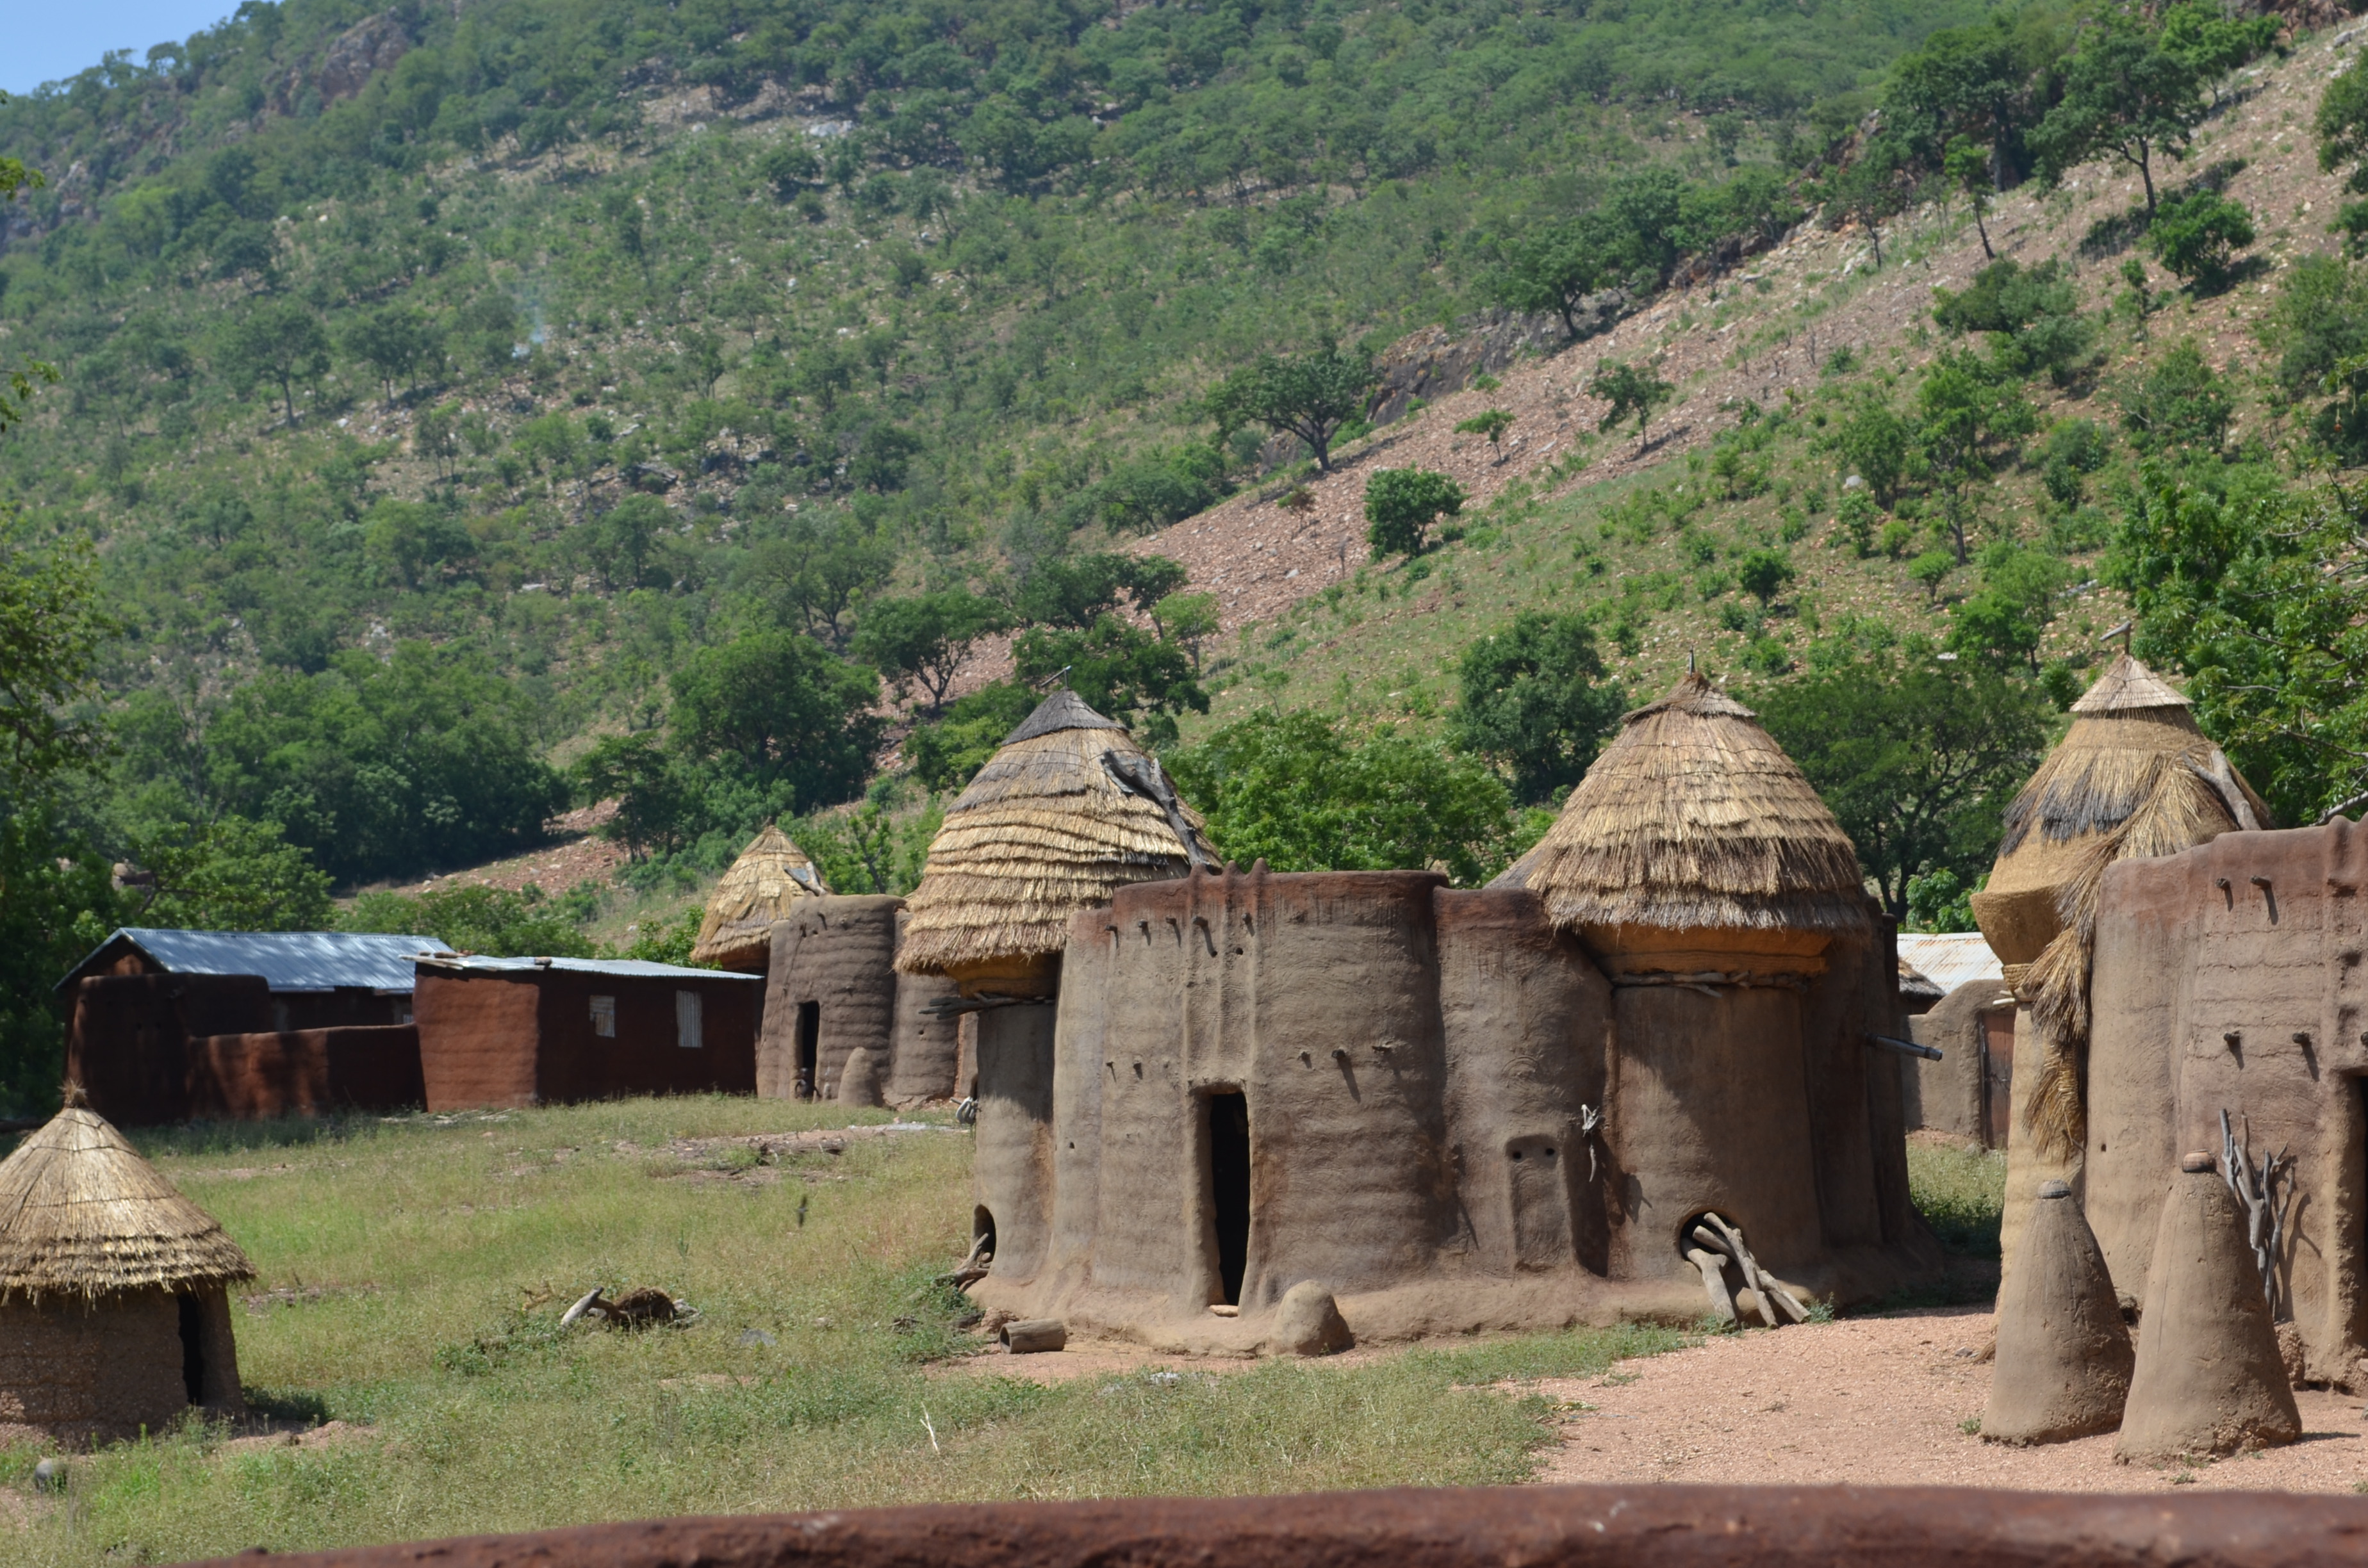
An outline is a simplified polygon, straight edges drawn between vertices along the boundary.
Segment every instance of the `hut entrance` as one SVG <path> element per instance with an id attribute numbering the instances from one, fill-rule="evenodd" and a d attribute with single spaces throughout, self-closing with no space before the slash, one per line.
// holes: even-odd
<path id="1" fill-rule="evenodd" d="M 795 1069 L 795 1097 L 802 1099 L 813 1099 L 816 1096 L 819 1040 L 819 1001 L 808 1001 L 799 1004 L 797 1018 Z"/>
<path id="2" fill-rule="evenodd" d="M 2009 1137 L 2016 1012 L 2011 1007 L 1984 1010 L 1978 1016 L 1982 1032 L 1982 1130 L 1984 1145 L 1994 1150 L 2008 1147 Z"/>
<path id="3" fill-rule="evenodd" d="M 1244 1280 L 1250 1219 L 1250 1137 L 1246 1098 L 1239 1090 L 1216 1090 L 1207 1096 L 1210 1183 L 1207 1194 L 1214 1221 L 1217 1269 L 1224 1303 L 1238 1305 Z"/>
<path id="4" fill-rule="evenodd" d="M 182 1352 L 182 1376 L 188 1400 L 192 1404 L 202 1403 L 205 1385 L 202 1309 L 194 1294 L 184 1291 L 176 1294 L 178 1317 L 178 1333 Z"/>

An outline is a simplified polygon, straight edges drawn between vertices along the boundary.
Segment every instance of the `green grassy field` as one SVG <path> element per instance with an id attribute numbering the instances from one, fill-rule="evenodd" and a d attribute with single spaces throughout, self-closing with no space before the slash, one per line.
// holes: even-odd
<path id="1" fill-rule="evenodd" d="M 1378 1485 L 1520 1482 L 1552 1438 L 1549 1406 L 1517 1392 L 1521 1379 L 1577 1374 L 1684 1342 L 1677 1332 L 1634 1329 L 1524 1337 L 1415 1351 L 1362 1366 L 1281 1363 L 1170 1383 L 1115 1373 L 1053 1387 L 942 1370 L 971 1342 L 953 1328 L 962 1303 L 933 1282 L 965 1244 L 970 1139 L 954 1131 L 915 1131 L 760 1163 L 752 1148 L 677 1142 L 890 1119 L 751 1099 L 682 1098 L 462 1117 L 201 1129 L 142 1136 L 142 1147 L 246 1246 L 261 1276 L 234 1308 L 244 1381 L 258 1406 L 284 1419 L 349 1422 L 366 1430 L 321 1448 L 233 1444 L 200 1425 L 76 1460 L 63 1505 L 31 1495 L 32 1449 L 0 1450 L 0 1564 L 164 1562 L 263 1546 L 279 1551 L 668 1514 L 1133 1493 L 1228 1494 Z M 661 1286 L 700 1309 L 696 1327 L 631 1335 L 556 1329 L 567 1303 L 593 1283 Z"/>

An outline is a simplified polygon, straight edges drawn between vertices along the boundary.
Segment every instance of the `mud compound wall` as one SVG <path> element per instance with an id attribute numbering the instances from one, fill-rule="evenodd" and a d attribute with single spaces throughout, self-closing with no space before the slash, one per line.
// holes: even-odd
<path id="1" fill-rule="evenodd" d="M 888 1074 L 883 1092 L 889 1106 L 914 1107 L 930 1100 L 957 1097 L 962 1018 L 933 1017 L 922 1010 L 954 991 L 951 983 L 938 976 L 895 975 L 894 1011 Z M 908 915 L 900 912 L 896 922 L 899 944 Z"/>
<path id="2" fill-rule="evenodd" d="M 853 895 L 802 900 L 791 915 L 775 924 L 757 1052 L 757 1092 L 761 1097 L 797 1098 L 802 1074 L 812 1073 L 806 1085 L 816 1097 L 839 1098 L 850 1057 L 862 1051 L 855 1077 L 863 1089 L 851 1103 L 878 1105 L 888 1073 L 894 1036 L 896 978 L 893 966 L 902 900 L 892 896 Z M 811 1027 L 813 1061 L 802 1063 L 800 1045 L 806 1027 Z"/>
<path id="3" fill-rule="evenodd" d="M 1432 873 L 1245 874 L 1232 869 L 1130 888 L 1073 920 L 1052 1048 L 1014 1049 L 1002 1034 L 1024 1009 L 981 1014 L 979 1188 L 1000 1243 L 981 1301 L 1201 1349 L 1254 1348 L 1281 1296 L 1302 1280 L 1320 1281 L 1365 1339 L 1657 1315 L 1691 1320 L 1706 1307 L 1700 1278 L 1678 1247 L 1682 1225 L 1712 1208 L 1742 1225 L 1759 1259 L 1804 1289 L 1857 1301 L 1938 1270 L 1940 1253 L 1908 1203 L 1897 1069 L 1867 1038 L 1897 1029 L 1888 933 L 1834 941 L 1824 975 L 1754 986 L 1615 983 L 1577 940 L 1555 933 L 1526 890 L 1448 891 Z M 1032 1192 L 1049 1203 L 1050 1233 L 1039 1238 Z"/>
<path id="4" fill-rule="evenodd" d="M 506 973 L 461 974 L 434 971 L 423 965 L 417 977 L 415 1003 L 426 1106 L 430 1112 L 478 1107 L 522 1107 L 537 1103 L 540 993 L 531 978 Z"/>
<path id="5" fill-rule="evenodd" d="M 346 1110 L 383 1111 L 419 1107 L 426 1103 L 417 1028 L 411 1025 L 214 1035 L 192 1040 L 188 1046 L 189 1116 L 199 1119 L 252 1119 L 290 1115 L 325 1115 Z"/>
<path id="6" fill-rule="evenodd" d="M 179 1302 L 161 1288 L 108 1294 L 89 1301 L 76 1296 L 50 1295 L 34 1303 L 17 1297 L 0 1308 L 0 1424 L 37 1426 L 69 1444 L 136 1437 L 143 1426 L 151 1432 L 162 1432 L 188 1405 Z"/>
<path id="7" fill-rule="evenodd" d="M 1975 980 L 1956 988 L 1930 1009 L 1908 1021 L 1913 1041 L 1942 1051 L 1941 1062 L 1918 1059 L 1907 1062 L 1902 1074 L 1906 1125 L 1975 1140 L 1983 1139 L 1987 1124 L 1984 1113 L 1985 1013 L 2009 994 L 2001 980 Z"/>
<path id="8" fill-rule="evenodd" d="M 272 1022 L 272 997 L 261 976 L 135 974 L 90 976 L 76 984 L 67 1043 L 67 1075 L 85 1085 L 92 1109 L 122 1126 L 157 1125 L 184 1119 L 189 1113 L 188 1042 L 191 1037 L 269 1028 Z"/>
<path id="9" fill-rule="evenodd" d="M 2081 1496 L 1928 1487 L 1812 1488 L 1639 1486 L 1441 1488 L 1257 1497 L 963 1505 L 790 1515 L 663 1519 L 427 1543 L 384 1545 L 271 1559 L 293 1568 L 513 1568 L 521 1563 L 565 1563 L 576 1568 L 1049 1568 L 1057 1564 L 1122 1562 L 1133 1568 L 1496 1568 L 1508 1562 L 1611 1568 L 1882 1568 L 1907 1561 L 1931 1568 L 2121 1568 L 2174 1559 L 2191 1568 L 2296 1568 L 2368 1563 L 2368 1505 L 2351 1497 L 2234 1493 L 2204 1495 Z"/>
<path id="10" fill-rule="evenodd" d="M 2362 971 L 2368 941 L 2368 833 L 2340 820 L 2323 828 L 2229 834 L 2170 858 L 2119 862 L 2106 873 L 2096 926 L 2084 1202 L 2121 1295 L 2143 1301 L 2156 1222 L 2180 1153 L 2221 1149 L 2220 1112 L 2226 1110 L 2255 1155 L 2288 1150 L 2296 1161 L 2285 1278 L 2313 1377 L 2368 1387 L 2360 1359 L 2368 1346 L 2368 1115 L 2363 1115 L 2362 1077 L 2368 1074 L 2368 976 Z"/>
<path id="11" fill-rule="evenodd" d="M 1483 1272 L 1500 1275 L 1582 1266 L 1598 1276 L 1609 1272 L 1611 1163 L 1600 1135 L 1582 1132 L 1584 1111 L 1603 1107 L 1612 1013 L 1611 992 L 1601 972 L 1574 939 L 1553 930 L 1535 895 L 1524 889 L 1459 892 L 1441 889 L 1433 893 L 1447 1074 L 1447 1116 L 1462 1211 L 1470 1233 L 1471 1260 Z"/>

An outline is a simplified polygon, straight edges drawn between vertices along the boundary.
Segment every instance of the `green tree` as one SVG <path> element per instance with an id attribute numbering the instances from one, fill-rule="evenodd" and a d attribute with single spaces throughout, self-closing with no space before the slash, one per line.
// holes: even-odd
<path id="1" fill-rule="evenodd" d="M 2146 243 L 2166 269 L 2190 282 L 2197 292 L 2215 291 L 2227 284 L 2234 252 L 2252 244 L 2256 236 L 2249 212 L 2240 204 L 2207 188 L 2162 204 L 2148 234 Z"/>
<path id="2" fill-rule="evenodd" d="M 1448 720 L 1449 741 L 1457 750 L 1484 758 L 1508 778 L 1514 801 L 1524 805 L 1543 804 L 1578 782 L 1627 701 L 1624 691 L 1607 677 L 1590 626 L 1580 615 L 1527 611 L 1500 631 L 1474 642 L 1461 656 L 1459 704 Z"/>
<path id="3" fill-rule="evenodd" d="M 378 889 L 360 894 L 344 917 L 344 928 L 356 931 L 433 936 L 454 950 L 499 957 L 594 958 L 603 956 L 598 948 L 540 886 L 529 884 L 518 892 L 479 885 L 456 886 L 411 895 Z"/>
<path id="4" fill-rule="evenodd" d="M 300 301 L 285 300 L 263 303 L 225 327 L 217 341 L 216 360 L 227 378 L 244 392 L 264 381 L 279 387 L 289 426 L 298 422 L 293 403 L 293 383 L 325 374 L 330 365 L 329 338 L 317 314 Z"/>
<path id="5" fill-rule="evenodd" d="M 2335 256 L 2296 258 L 2286 270 L 2274 303 L 2256 329 L 2275 358 L 2272 378 L 2275 400 L 2306 409 L 2311 436 L 2326 451 L 2349 466 L 2368 460 L 2368 275 Z"/>
<path id="6" fill-rule="evenodd" d="M 587 805 L 614 801 L 618 809 L 597 831 L 602 838 L 623 845 L 630 859 L 642 860 L 653 854 L 670 854 L 683 846 L 689 833 L 700 826 L 702 795 L 697 769 L 681 756 L 665 746 L 655 734 L 643 733 L 600 736 L 571 770 L 578 801 Z"/>
<path id="7" fill-rule="evenodd" d="M 288 843 L 279 824 L 225 815 L 206 823 L 158 824 L 133 835 L 129 860 L 137 869 L 127 890 L 130 905 L 120 915 L 123 924 L 238 931 L 299 931 L 334 928 L 336 915 L 328 880 L 303 847 Z"/>
<path id="8" fill-rule="evenodd" d="M 26 403 L 39 383 L 57 381 L 58 373 L 53 366 L 44 361 L 33 359 L 0 368 L 0 435 L 4 435 L 24 417 Z M 43 176 L 16 157 L 0 155 L 0 204 L 12 206 L 23 193 L 42 188 L 47 183 Z M 0 93 L 0 103 L 6 102 L 6 95 Z"/>
<path id="9" fill-rule="evenodd" d="M 389 405 L 394 402 L 396 383 L 411 384 L 417 370 L 441 362 L 442 335 L 423 312 L 406 305 L 390 304 L 362 314 L 345 329 L 343 346 L 347 356 L 370 366 L 381 378 Z"/>
<path id="10" fill-rule="evenodd" d="M 2314 114 L 2313 128 L 2317 139 L 2317 161 L 2321 171 L 2330 173 L 2348 167 L 2343 189 L 2348 195 L 2368 197 L 2368 70 L 2362 70 L 2356 61 L 2329 83 Z M 2368 254 L 2368 200 L 2344 204 L 2329 229 L 2345 234 L 2348 253 L 2356 258 Z"/>
<path id="11" fill-rule="evenodd" d="M 1514 416 L 1505 410 L 1490 408 L 1479 415 L 1456 424 L 1453 430 L 1459 434 L 1475 434 L 1485 437 L 1491 446 L 1494 461 L 1499 464 L 1503 461 L 1502 437 L 1514 423 Z"/>
<path id="12" fill-rule="evenodd" d="M 2036 417 L 2016 385 L 1998 378 L 1969 354 L 1943 352 L 1929 366 L 1918 390 L 1916 448 L 1936 484 L 1948 496 L 1945 516 L 1958 565 L 1968 560 L 1968 488 L 1991 479 L 2004 449 L 2036 428 Z"/>
<path id="13" fill-rule="evenodd" d="M 2157 17 L 2161 48 L 2185 62 L 2202 83 L 2211 85 L 2275 47 L 2283 19 L 2273 13 L 2240 17 L 2228 15 L 2217 5 L 2203 0 L 2189 0 L 2166 8 Z M 2219 101 L 2215 85 L 2213 98 Z"/>
<path id="14" fill-rule="evenodd" d="M 2073 570 L 2058 557 L 2001 540 L 1980 551 L 1981 588 L 1956 606 L 1945 646 L 1952 651 L 2002 670 L 2023 665 L 2033 677 L 2040 674 L 2038 653 L 2046 628 L 2055 618 L 2057 598 L 2073 581 Z"/>
<path id="15" fill-rule="evenodd" d="M 1834 425 L 1819 444 L 1839 459 L 1846 475 L 1858 475 L 1885 506 L 1893 503 L 1906 475 L 1916 436 L 1912 426 L 1886 403 L 1872 394 L 1859 397 L 1847 415 Z"/>
<path id="16" fill-rule="evenodd" d="M 2140 173 L 2149 223 L 2157 212 L 2152 165 L 2158 154 L 2183 160 L 2205 109 L 2195 68 L 2163 47 L 2160 36 L 2114 13 L 2107 13 L 2065 65 L 2062 96 L 2033 133 L 2044 175 L 2052 182 L 2072 168 L 2099 155 L 2116 157 Z"/>
<path id="17" fill-rule="evenodd" d="M 2212 470 L 2185 473 L 2165 463 L 2145 465 L 2108 551 L 2102 576 L 2129 594 L 2136 626 L 2135 652 L 2155 666 L 2184 676 L 2195 717 L 2284 823 L 2307 824 L 2339 804 L 2355 813 L 2368 787 L 2368 694 L 2358 676 L 2368 665 L 2368 595 L 2356 566 L 2368 531 L 2368 497 L 2360 486 L 2332 483 L 2293 491 L 2275 485 L 2206 487 Z"/>
<path id="18" fill-rule="evenodd" d="M 1645 449 L 1648 423 L 1655 413 L 1676 398 L 1676 386 L 1659 378 L 1650 367 L 1640 368 L 1614 361 L 1598 365 L 1586 387 L 1587 392 L 1608 404 L 1599 422 L 1599 430 L 1609 432 L 1632 417 L 1636 421 L 1640 452 Z"/>
<path id="19" fill-rule="evenodd" d="M 2021 379 L 2045 369 L 2059 386 L 2068 383 L 2093 340 L 2093 328 L 2079 312 L 2077 292 L 2067 269 L 2053 258 L 2027 269 L 2010 258 L 1984 267 L 1964 293 L 1935 288 L 1934 320 L 1944 329 L 1957 333 L 1981 332 L 1988 335 L 1992 358 L 2002 374 Z"/>
<path id="20" fill-rule="evenodd" d="M 1869 237 L 1874 268 L 1882 267 L 1881 223 L 1904 209 L 1909 190 L 1902 149 L 1887 139 L 1878 136 L 1864 143 L 1856 157 L 1841 168 L 1826 185 L 1826 199 L 1832 211 L 1860 222 Z"/>
<path id="21" fill-rule="evenodd" d="M 1204 403 L 1223 436 L 1249 424 L 1262 425 L 1274 434 L 1294 436 L 1305 444 L 1320 472 L 1330 472 L 1330 446 L 1342 425 L 1366 417 L 1377 377 L 1371 358 L 1361 352 L 1346 351 L 1328 344 L 1314 353 L 1284 358 L 1268 355 L 1223 380 L 1207 396 Z"/>
<path id="22" fill-rule="evenodd" d="M 2123 386 L 2120 395 L 2125 426 L 2140 451 L 2154 454 L 2183 447 L 2215 456 L 2224 449 L 2235 408 L 2221 377 L 2214 371 L 2192 339 L 2183 339 L 2169 349 L 2134 383 Z"/>
<path id="23" fill-rule="evenodd" d="M 1587 299 L 1616 280 L 1617 253 L 1608 242 L 1603 220 L 1591 213 L 1564 223 L 1545 226 L 1506 247 L 1499 265 L 1486 284 L 1494 301 L 1516 312 L 1558 314 L 1569 340 L 1576 342 L 1584 335 L 1580 313 Z"/>
<path id="24" fill-rule="evenodd" d="M 855 508 L 810 506 L 757 538 L 735 567 L 735 582 L 777 624 L 798 629 L 837 648 L 847 645 L 854 607 L 889 580 L 897 559 L 894 542 Z"/>
<path id="25" fill-rule="evenodd" d="M 941 722 L 916 727 L 904 752 L 921 785 L 934 792 L 946 793 L 961 790 L 1036 707 L 1040 699 L 1028 687 L 1013 682 L 996 682 L 959 698 L 950 704 Z"/>
<path id="26" fill-rule="evenodd" d="M 871 710 L 878 699 L 879 679 L 873 673 L 841 662 L 811 638 L 778 630 L 745 633 L 730 642 L 699 651 L 671 679 L 674 700 L 668 715 L 675 744 L 685 755 L 704 761 L 718 761 L 761 790 L 785 791 L 789 801 L 811 810 L 859 795 L 870 774 L 883 722 Z"/>
<path id="27" fill-rule="evenodd" d="M 1908 576 L 1914 581 L 1927 588 L 1929 603 L 1936 604 L 1940 587 L 1959 563 L 1955 555 L 1947 550 L 1937 549 L 1925 551 L 1915 557 L 1908 564 Z"/>
<path id="28" fill-rule="evenodd" d="M 971 651 L 983 637 L 1008 629 L 1010 613 L 999 603 L 962 589 L 948 589 L 905 597 L 880 600 L 868 607 L 852 642 L 853 652 L 894 683 L 901 693 L 916 685 L 927 694 L 926 712 L 933 720 L 942 714 L 949 687 Z"/>
<path id="29" fill-rule="evenodd" d="M 1263 858 L 1276 871 L 1443 868 L 1457 885 L 1475 886 L 1495 873 L 1508 859 L 1513 822 L 1507 790 L 1488 767 L 1390 728 L 1361 735 L 1321 712 L 1260 710 L 1168 755 L 1167 767 L 1179 792 L 1203 811 L 1212 845 L 1225 858 L 1245 863 Z"/>
<path id="30" fill-rule="evenodd" d="M 1160 638 L 1184 648 L 1190 658 L 1196 676 L 1201 670 L 1201 645 L 1219 631 L 1221 624 L 1217 599 L 1214 594 L 1176 592 L 1156 600 L 1147 612 Z"/>
<path id="31" fill-rule="evenodd" d="M 1950 188 L 1964 198 L 1975 224 L 1986 259 L 1995 259 L 1995 254 L 1987 233 L 1986 216 L 1994 190 L 1990 150 L 1962 135 L 1950 142 L 1944 157 L 1943 171 Z"/>
<path id="32" fill-rule="evenodd" d="M 1114 614 L 1102 614 L 1087 628 L 1035 626 L 1020 633 L 1012 645 L 1018 679 L 1042 688 L 1060 680 L 1099 713 L 1133 723 L 1151 743 L 1162 744 L 1175 737 L 1177 715 L 1186 710 L 1207 712 L 1210 700 L 1183 649 Z"/>
<path id="33" fill-rule="evenodd" d="M 1755 597 L 1765 610 L 1777 595 L 1794 579 L 1797 574 L 1788 556 L 1780 550 L 1763 547 L 1747 552 L 1737 564 L 1737 585 Z"/>
<path id="34" fill-rule="evenodd" d="M 1907 914 L 1909 878 L 1946 868 L 1969 883 L 1995 857 L 2003 808 L 2040 758 L 2046 738 L 2047 704 L 2033 689 L 1983 666 L 1932 658 L 1927 645 L 1861 653 L 1837 646 L 1815 650 L 1809 673 L 1754 690 L 1750 699 L 1772 733 L 1815 785 L 1857 846 L 1861 866 L 1895 918 Z"/>
<path id="35" fill-rule="evenodd" d="M 1459 515 L 1466 497 L 1462 488 L 1452 477 L 1430 470 L 1408 469 L 1376 469 L 1368 478 L 1364 494 L 1364 509 L 1372 557 L 1376 562 L 1395 554 L 1411 558 L 1425 551 L 1429 528 L 1441 517 Z"/>

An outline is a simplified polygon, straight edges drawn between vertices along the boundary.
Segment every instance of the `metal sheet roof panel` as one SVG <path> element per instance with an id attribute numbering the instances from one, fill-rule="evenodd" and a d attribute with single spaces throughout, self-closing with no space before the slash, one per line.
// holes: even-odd
<path id="1" fill-rule="evenodd" d="M 68 983 L 86 971 L 114 945 L 128 944 L 166 972 L 260 976 L 274 992 L 317 992 L 350 986 L 408 994 L 416 985 L 412 961 L 416 955 L 443 947 L 431 936 L 328 932 L 249 933 L 129 927 L 117 930 L 67 975 Z"/>
<path id="2" fill-rule="evenodd" d="M 624 978 L 693 979 L 745 982 L 762 985 L 765 976 L 736 971 L 688 967 L 634 960 L 592 960 L 560 957 L 546 958 L 520 957 L 498 958 L 481 955 L 457 955 L 440 952 L 423 957 L 421 961 L 430 968 L 464 973 L 506 973 L 576 972 Z"/>

